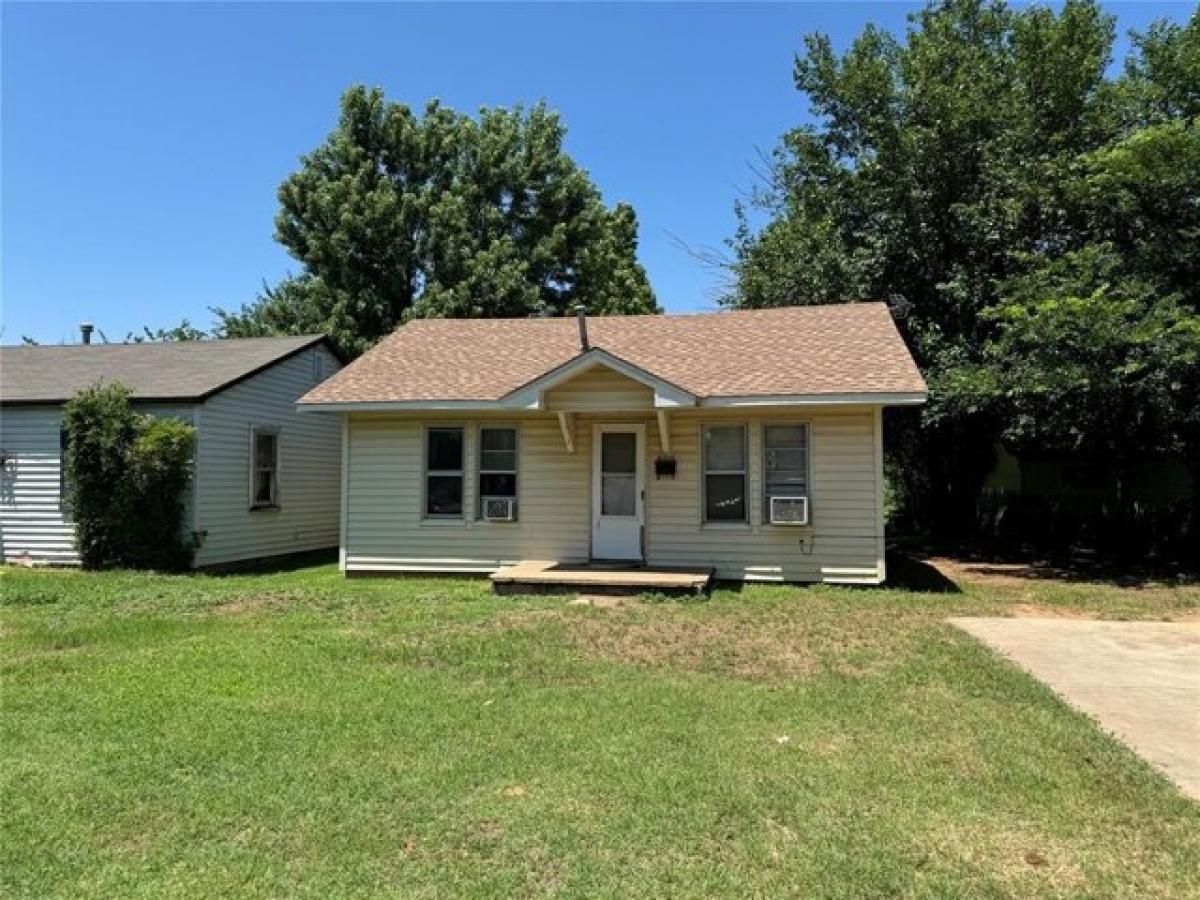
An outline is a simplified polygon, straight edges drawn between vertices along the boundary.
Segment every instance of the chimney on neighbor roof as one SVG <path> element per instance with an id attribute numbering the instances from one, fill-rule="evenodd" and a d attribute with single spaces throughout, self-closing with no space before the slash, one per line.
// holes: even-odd
<path id="1" fill-rule="evenodd" d="M 587 352 L 590 348 L 587 330 L 586 312 L 586 308 L 583 304 L 579 304 L 575 308 L 579 331 L 579 343 L 581 352 Z"/>
<path id="2" fill-rule="evenodd" d="M 80 329 L 82 345 L 90 345 L 94 326 L 91 322 L 82 322 L 79 327 Z"/>

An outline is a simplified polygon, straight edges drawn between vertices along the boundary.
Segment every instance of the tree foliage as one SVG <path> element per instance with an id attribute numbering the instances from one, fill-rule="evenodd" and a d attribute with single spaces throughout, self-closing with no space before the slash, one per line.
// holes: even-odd
<path id="1" fill-rule="evenodd" d="M 125 343 L 198 341 L 210 339 L 213 335 L 191 324 L 188 319 L 184 318 L 176 325 L 169 328 L 162 328 L 152 329 L 148 326 L 143 326 L 141 333 L 133 332 L 126 333 Z"/>
<path id="2" fill-rule="evenodd" d="M 564 126 L 542 103 L 528 109 L 484 108 L 475 119 L 431 101 L 420 116 L 403 104 L 385 101 L 381 90 L 354 86 L 343 95 L 338 126 L 281 186 L 275 236 L 303 266 L 302 272 L 264 290 L 255 303 L 238 311 L 217 310 L 222 332 L 232 336 L 280 332 L 326 331 L 347 354 L 358 354 L 411 316 L 493 317 L 562 314 L 578 303 L 597 313 L 649 312 L 657 308 L 644 271 L 637 259 L 637 217 L 626 203 L 607 208 L 593 182 L 563 150 Z"/>
<path id="3" fill-rule="evenodd" d="M 135 413 L 129 402 L 129 390 L 117 383 L 85 389 L 65 404 L 63 419 L 66 441 L 67 500 L 83 565 L 93 569 L 123 567 L 180 570 L 189 567 L 196 544 L 196 537 L 186 535 L 183 527 L 184 495 L 190 477 L 196 430 L 190 425 L 176 419 L 157 419 Z"/>
<path id="4" fill-rule="evenodd" d="M 1103 409 L 1140 409 L 1148 417 L 1136 446 L 1185 452 L 1169 406 L 1183 408 L 1200 286 L 1200 12 L 1185 26 L 1160 22 L 1136 37 L 1123 74 L 1107 77 L 1115 22 L 1093 0 L 1068 0 L 1058 9 L 1009 6 L 999 0 L 942 0 L 915 14 L 903 40 L 869 26 L 840 54 L 825 35 L 809 35 L 793 69 L 796 87 L 807 95 L 816 123 L 790 130 L 774 152 L 767 182 L 738 213 L 730 304 L 745 307 L 836 302 L 857 298 L 889 299 L 908 312 L 898 323 L 931 385 L 930 403 L 920 414 L 900 414 L 890 444 L 892 468 L 908 510 L 934 529 L 958 530 L 968 521 L 999 436 L 1030 446 L 1101 446 Z M 766 225 L 752 227 L 753 211 L 766 215 Z M 1140 405 L 1152 393 L 1156 412 Z"/>

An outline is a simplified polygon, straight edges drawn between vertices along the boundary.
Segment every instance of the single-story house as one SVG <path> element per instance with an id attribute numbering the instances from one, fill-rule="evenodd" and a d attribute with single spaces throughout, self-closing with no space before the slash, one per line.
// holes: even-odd
<path id="1" fill-rule="evenodd" d="M 300 409 L 340 415 L 342 431 L 341 564 L 346 572 L 488 572 L 532 561 L 710 569 L 721 579 L 878 583 L 885 579 L 881 409 L 925 402 L 927 388 L 884 303 L 861 303 L 686 315 L 413 321 L 299 400 Z"/>
<path id="2" fill-rule="evenodd" d="M 78 564 L 70 512 L 65 500 L 62 454 L 65 437 L 60 425 L 63 403 L 82 389 L 101 383 L 119 382 L 131 389 L 135 409 L 148 414 L 185 420 L 198 430 L 193 475 L 186 501 L 184 529 L 203 536 L 194 561 L 197 566 L 221 565 L 337 546 L 340 427 L 326 418 L 297 415 L 296 400 L 342 367 L 338 358 L 321 335 L 183 342 L 0 347 L 0 555 L 5 562 Z"/>

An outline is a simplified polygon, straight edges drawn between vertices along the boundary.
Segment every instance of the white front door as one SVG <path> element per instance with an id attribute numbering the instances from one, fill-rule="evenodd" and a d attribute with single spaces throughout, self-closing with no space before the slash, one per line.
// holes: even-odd
<path id="1" fill-rule="evenodd" d="M 642 560 L 642 529 L 644 521 L 644 491 L 645 485 L 644 452 L 645 430 L 643 425 L 605 425 L 594 425 L 592 464 L 593 474 L 592 499 L 592 556 L 597 559 Z"/>

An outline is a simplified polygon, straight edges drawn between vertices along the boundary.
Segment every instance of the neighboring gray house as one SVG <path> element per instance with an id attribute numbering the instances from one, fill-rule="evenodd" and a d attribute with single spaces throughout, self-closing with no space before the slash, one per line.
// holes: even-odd
<path id="1" fill-rule="evenodd" d="M 329 417 L 296 415 L 295 400 L 341 368 L 326 339 L 319 335 L 190 342 L 0 347 L 0 560 L 60 564 L 78 563 L 73 527 L 63 501 L 61 405 L 80 390 L 99 383 L 120 382 L 130 388 L 137 408 L 144 413 L 187 420 L 198 429 L 194 476 L 187 499 L 184 528 L 204 535 L 194 563 L 202 567 L 334 547 L 338 542 L 339 508 L 340 424 Z"/>

